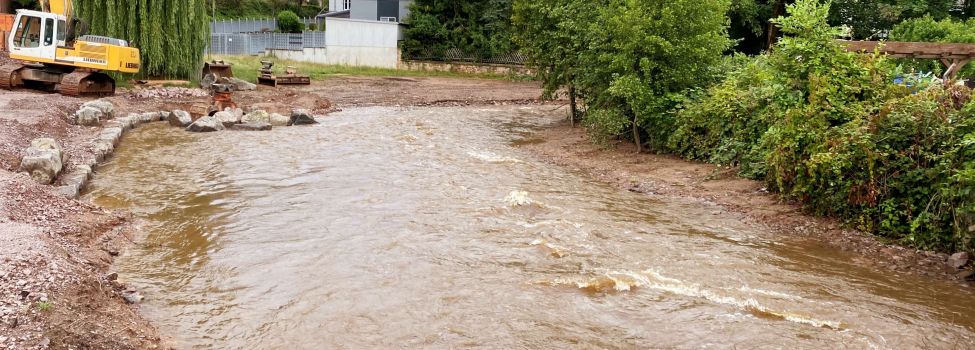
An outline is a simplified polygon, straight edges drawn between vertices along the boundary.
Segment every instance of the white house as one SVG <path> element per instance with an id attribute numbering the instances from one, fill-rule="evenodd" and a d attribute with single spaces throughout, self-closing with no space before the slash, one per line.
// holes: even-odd
<path id="1" fill-rule="evenodd" d="M 328 12 L 325 17 L 346 18 L 364 20 L 395 22 L 401 22 L 409 15 L 409 8 L 414 0 L 329 0 Z"/>

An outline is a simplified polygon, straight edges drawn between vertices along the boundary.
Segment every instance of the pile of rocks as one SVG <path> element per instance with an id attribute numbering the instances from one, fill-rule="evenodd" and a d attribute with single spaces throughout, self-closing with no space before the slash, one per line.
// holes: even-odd
<path id="1" fill-rule="evenodd" d="M 73 117 L 74 121 L 80 125 L 104 127 L 90 145 L 95 154 L 94 158 L 73 166 L 67 174 L 62 174 L 68 157 L 56 140 L 49 138 L 34 139 L 21 161 L 21 171 L 28 173 L 36 181 L 43 184 L 53 184 L 60 174 L 62 181 L 58 191 L 69 197 L 76 198 L 91 178 L 99 163 L 110 157 L 125 132 L 144 123 L 163 121 L 191 132 L 214 132 L 228 129 L 247 131 L 267 131 L 276 126 L 308 125 L 318 123 L 308 110 L 300 109 L 293 110 L 290 117 L 257 109 L 245 114 L 242 109 L 229 109 L 194 120 L 190 113 L 181 110 L 141 113 L 133 113 L 123 117 L 115 117 L 115 106 L 108 100 L 95 100 L 83 104 Z"/>
<path id="2" fill-rule="evenodd" d="M 228 108 L 211 116 L 202 117 L 187 124 L 190 119 L 181 116 L 187 113 L 175 110 L 170 118 L 170 124 L 174 126 L 185 127 L 188 132 L 214 132 L 228 129 L 247 131 L 267 131 L 277 126 L 309 125 L 318 123 L 308 110 L 298 109 L 292 111 L 290 118 L 276 113 L 271 113 L 261 110 L 255 110 L 245 114 L 242 109 L 232 109 Z M 175 117 L 177 113 L 181 117 Z"/>
<path id="3" fill-rule="evenodd" d="M 143 89 L 134 91 L 130 93 L 131 98 L 138 98 L 142 99 L 155 98 L 161 98 L 168 99 L 190 97 L 205 97 L 210 96 L 208 92 L 202 89 L 196 88 L 168 87 L 163 88 Z"/>

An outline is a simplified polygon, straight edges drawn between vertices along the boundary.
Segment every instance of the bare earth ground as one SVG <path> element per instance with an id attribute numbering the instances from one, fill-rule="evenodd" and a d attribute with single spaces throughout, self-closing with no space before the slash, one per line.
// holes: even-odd
<path id="1" fill-rule="evenodd" d="M 689 198 L 716 204 L 732 212 L 743 214 L 745 219 L 769 228 L 780 234 L 790 234 L 807 237 L 826 246 L 856 252 L 860 263 L 880 270 L 957 280 L 966 284 L 964 277 L 971 271 L 955 271 L 946 267 L 947 254 L 915 250 L 883 242 L 873 235 L 845 228 L 839 220 L 805 215 L 797 204 L 781 200 L 777 195 L 768 193 L 764 183 L 737 177 L 735 169 L 721 169 L 713 165 L 691 162 L 673 156 L 650 154 L 636 154 L 634 145 L 624 142 L 617 142 L 609 148 L 593 145 L 583 128 L 571 128 L 566 121 L 538 131 L 531 142 L 525 142 L 522 147 L 531 151 L 545 161 L 586 171 L 601 180 L 631 191 L 659 197 L 674 197 Z"/>
<path id="2" fill-rule="evenodd" d="M 127 247 L 138 225 L 125 213 L 106 211 L 93 205 L 59 196 L 51 186 L 39 185 L 17 171 L 23 151 L 34 137 L 54 137 L 70 156 L 66 171 L 95 155 L 88 142 L 103 128 L 71 125 L 70 116 L 86 99 L 29 91 L 0 91 L 0 349 L 138 349 L 167 347 L 153 326 L 140 317 L 137 306 L 125 303 L 126 287 L 111 272 L 113 258 Z M 583 131 L 562 124 L 537 131 L 534 141 L 522 146 L 546 161 L 587 171 L 600 179 L 625 189 L 655 196 L 691 197 L 713 202 L 781 232 L 809 236 L 836 247 L 860 252 L 865 264 L 901 271 L 952 278 L 944 269 L 945 256 L 886 245 L 863 233 L 841 229 L 836 221 L 802 215 L 797 206 L 777 200 L 775 196 L 763 193 L 761 183 L 735 178 L 730 172 L 716 172 L 714 167 L 664 156 L 633 154 L 631 145 L 621 144 L 611 150 L 590 145 Z M 314 82 L 313 86 L 272 88 L 260 86 L 257 91 L 236 93 L 234 100 L 244 109 L 256 108 L 286 114 L 293 108 L 306 108 L 320 115 L 345 107 L 368 106 L 437 106 L 541 104 L 539 83 L 447 78 L 395 78 L 342 76 Z M 109 98 L 116 106 L 116 115 L 174 109 L 208 101 L 199 91 L 176 88 L 143 91 L 137 88 Z"/>

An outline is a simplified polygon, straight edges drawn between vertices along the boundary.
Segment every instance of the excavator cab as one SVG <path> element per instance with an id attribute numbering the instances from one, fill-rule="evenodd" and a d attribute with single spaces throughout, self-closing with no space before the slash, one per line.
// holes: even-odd
<path id="1" fill-rule="evenodd" d="M 10 49 L 11 55 L 20 55 L 55 61 L 57 46 L 65 46 L 65 20 L 54 14 L 35 11 L 21 11 L 17 14 L 12 33 L 9 37 L 7 45 Z"/>

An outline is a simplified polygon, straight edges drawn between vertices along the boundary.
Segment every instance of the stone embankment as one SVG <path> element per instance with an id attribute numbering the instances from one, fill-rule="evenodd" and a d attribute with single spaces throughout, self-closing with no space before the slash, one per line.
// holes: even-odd
<path id="1" fill-rule="evenodd" d="M 184 128 L 190 132 L 214 132 L 226 130 L 253 131 L 270 131 L 276 126 L 287 126 L 317 124 L 315 117 L 306 109 L 296 109 L 292 111 L 290 118 L 276 113 L 269 113 L 263 110 L 256 110 L 246 113 L 240 108 L 223 110 L 211 116 L 203 116 L 194 120 L 191 114 L 182 110 L 135 113 L 115 118 L 115 106 L 107 100 L 98 100 L 85 103 L 74 115 L 72 120 L 79 125 L 96 126 L 105 126 L 95 139 L 91 140 L 91 147 L 94 151 L 95 157 L 75 167 L 68 173 L 60 174 L 67 157 L 55 140 L 48 138 L 34 139 L 21 162 L 21 170 L 30 174 L 35 181 L 44 184 L 51 184 L 60 175 L 62 179 L 58 192 L 71 198 L 77 198 L 90 180 L 99 163 L 105 161 L 114 151 L 122 137 L 126 132 L 143 124 L 153 122 L 167 122 L 172 126 Z"/>

